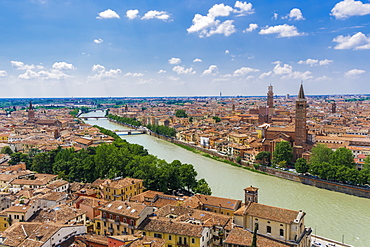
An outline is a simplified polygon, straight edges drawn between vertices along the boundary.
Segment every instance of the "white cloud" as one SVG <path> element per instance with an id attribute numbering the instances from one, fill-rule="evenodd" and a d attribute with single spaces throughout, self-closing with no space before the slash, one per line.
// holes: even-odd
<path id="1" fill-rule="evenodd" d="M 209 12 L 207 16 L 214 17 L 225 16 L 229 16 L 230 14 L 233 10 L 233 8 L 227 5 L 225 5 L 222 3 L 220 4 L 216 4 L 209 9 Z"/>
<path id="2" fill-rule="evenodd" d="M 24 64 L 23 62 L 17 61 L 11 61 L 11 65 L 14 66 L 12 67 L 18 70 L 24 70 L 39 69 L 43 69 L 44 67 L 40 65 L 32 65 L 34 64 L 30 65 Z"/>
<path id="3" fill-rule="evenodd" d="M 192 33 L 195 32 L 199 33 L 199 37 L 203 38 L 204 37 L 209 37 L 215 34 L 223 34 L 227 37 L 236 31 L 235 27 L 233 24 L 233 20 L 227 20 L 223 22 L 215 18 L 220 16 L 225 17 L 229 15 L 235 10 L 231 7 L 222 3 L 220 4 L 216 4 L 209 10 L 207 15 L 203 16 L 199 14 L 195 14 L 195 15 L 192 21 L 192 26 L 187 29 L 188 33 Z M 239 4 L 240 6 L 244 6 L 243 4 Z"/>
<path id="4" fill-rule="evenodd" d="M 348 71 L 344 74 L 346 77 L 355 77 L 365 73 L 366 72 L 365 70 L 353 69 Z"/>
<path id="5" fill-rule="evenodd" d="M 126 13 L 126 16 L 130 19 L 134 19 L 138 17 L 138 15 L 139 11 L 136 9 L 132 10 L 128 10 Z"/>
<path id="6" fill-rule="evenodd" d="M 23 79 L 28 80 L 38 78 L 45 80 L 50 80 L 48 79 L 55 80 L 59 80 L 69 78 L 73 76 L 71 76 L 66 74 L 60 70 L 56 69 L 53 69 L 49 71 L 42 70 L 38 72 L 32 71 L 34 70 L 28 69 L 24 74 L 20 74 L 18 77 L 19 79 Z"/>
<path id="7" fill-rule="evenodd" d="M 234 71 L 233 76 L 243 76 L 249 73 L 253 72 L 257 72 L 260 70 L 256 69 L 255 69 L 247 67 L 243 67 Z"/>
<path id="8" fill-rule="evenodd" d="M 308 59 L 306 60 L 301 60 L 297 63 L 300 64 L 306 64 L 312 66 L 321 65 L 319 66 L 328 65 L 330 64 L 334 61 L 332 60 L 326 59 L 322 60 L 312 59 Z"/>
<path id="9" fill-rule="evenodd" d="M 298 71 L 293 71 L 293 67 L 292 66 L 287 64 L 281 65 L 282 64 L 279 60 L 273 63 L 276 64 L 272 71 L 267 72 L 260 75 L 259 78 L 262 79 L 275 75 L 282 75 L 281 79 L 296 79 L 305 80 L 313 78 L 312 73 L 309 71 L 302 72 Z"/>
<path id="10" fill-rule="evenodd" d="M 60 70 L 75 70 L 76 68 L 71 64 L 69 64 L 65 62 L 57 62 L 53 64 L 52 67 L 53 69 Z"/>
<path id="11" fill-rule="evenodd" d="M 144 75 L 143 73 L 135 73 L 129 72 L 125 74 L 124 75 L 124 76 L 139 77 L 145 76 Z"/>
<path id="12" fill-rule="evenodd" d="M 119 69 L 109 69 L 111 70 L 100 69 L 95 75 L 87 77 L 89 78 L 87 79 L 93 79 L 98 80 L 105 79 L 109 79 L 119 77 L 117 76 L 123 72 Z"/>
<path id="13" fill-rule="evenodd" d="M 64 73 L 63 71 L 68 70 L 75 70 L 76 68 L 71 64 L 69 64 L 65 62 L 57 62 L 53 64 L 51 69 L 49 70 L 41 70 L 39 69 L 44 69 L 44 66 L 26 65 L 22 62 L 16 61 L 11 61 L 12 66 L 16 69 L 19 70 L 26 70 L 26 72 L 18 76 L 19 79 L 23 79 L 28 80 L 38 78 L 44 80 L 59 80 L 69 78 L 74 76 L 72 76 Z M 39 70 L 40 70 L 40 71 L 35 71 L 35 69 Z"/>
<path id="14" fill-rule="evenodd" d="M 298 64 L 306 64 L 312 66 L 316 65 L 320 62 L 316 59 L 308 59 L 304 61 L 302 60 L 299 61 Z"/>
<path id="15" fill-rule="evenodd" d="M 192 61 L 194 62 L 202 62 L 202 60 L 198 58 L 197 58 Z"/>
<path id="16" fill-rule="evenodd" d="M 225 50 L 225 54 L 229 54 L 231 52 L 229 50 Z"/>
<path id="17" fill-rule="evenodd" d="M 181 59 L 179 58 L 173 58 L 175 57 L 172 58 L 168 60 L 169 64 L 180 64 L 181 63 Z"/>
<path id="18" fill-rule="evenodd" d="M 249 24 L 249 27 L 242 32 L 251 32 L 256 29 L 258 28 L 258 24 L 253 23 Z"/>
<path id="19" fill-rule="evenodd" d="M 290 37 L 303 35 L 303 33 L 300 33 L 298 32 L 296 27 L 285 24 L 281 25 L 273 26 L 267 26 L 258 33 L 262 35 L 269 34 L 273 34 L 275 33 L 279 35 L 276 37 Z"/>
<path id="20" fill-rule="evenodd" d="M 99 38 L 100 39 L 94 39 L 94 42 L 98 44 L 102 43 L 103 41 L 103 40 Z"/>
<path id="21" fill-rule="evenodd" d="M 282 67 L 280 62 L 276 62 L 276 66 L 274 67 L 273 72 L 278 75 L 288 74 L 292 73 L 293 67 L 290 65 L 286 64 L 285 63 Z"/>
<path id="22" fill-rule="evenodd" d="M 175 72 L 178 74 L 194 74 L 197 72 L 193 71 L 193 68 L 191 68 L 185 69 L 185 67 L 177 65 L 177 66 L 174 67 L 173 70 Z"/>
<path id="23" fill-rule="evenodd" d="M 210 65 L 208 69 L 203 71 L 202 75 L 216 75 L 218 72 L 218 67 L 215 65 Z"/>
<path id="24" fill-rule="evenodd" d="M 116 18 L 120 19 L 120 16 L 114 11 L 110 9 L 108 9 L 102 12 L 98 13 L 97 19 L 105 19 Z"/>
<path id="25" fill-rule="evenodd" d="M 272 18 L 273 20 L 277 20 L 279 15 L 277 13 L 273 13 L 273 17 Z"/>
<path id="26" fill-rule="evenodd" d="M 305 20 L 305 19 L 302 14 L 301 10 L 297 8 L 293 8 L 287 16 L 287 18 L 291 19 L 292 20 Z"/>
<path id="27" fill-rule="evenodd" d="M 158 74 L 166 73 L 166 71 L 164 70 L 160 70 L 159 69 Z"/>
<path id="28" fill-rule="evenodd" d="M 311 75 L 311 72 L 309 71 L 303 72 L 296 71 L 292 72 L 288 74 L 283 76 L 282 79 L 296 79 L 307 80 L 313 78 Z"/>
<path id="29" fill-rule="evenodd" d="M 93 71 L 98 71 L 105 70 L 105 67 L 99 64 L 95 64 L 97 65 L 93 65 L 92 70 Z"/>
<path id="30" fill-rule="evenodd" d="M 238 1 L 237 0 L 234 6 L 234 7 L 239 9 L 240 10 L 234 9 L 235 14 L 236 13 L 239 13 L 241 15 L 251 14 L 255 12 L 254 11 L 252 7 L 252 4 L 250 3 Z"/>
<path id="31" fill-rule="evenodd" d="M 4 70 L 0 70 L 0 77 L 3 77 L 7 76 L 7 72 Z"/>
<path id="32" fill-rule="evenodd" d="M 233 24 L 234 21 L 232 20 L 227 20 L 217 26 L 216 28 L 211 29 L 207 35 L 210 36 L 214 34 L 224 34 L 225 36 L 229 36 L 233 33 L 236 32 L 235 26 Z"/>
<path id="33" fill-rule="evenodd" d="M 320 60 L 319 63 L 320 66 L 327 65 L 331 64 L 333 61 L 334 60 L 325 59 L 324 60 Z"/>
<path id="34" fill-rule="evenodd" d="M 39 74 L 35 72 L 30 69 L 29 69 L 23 74 L 21 74 L 17 77 L 20 79 L 25 79 L 27 80 L 39 77 L 38 75 Z"/>
<path id="35" fill-rule="evenodd" d="M 370 5 L 369 3 L 365 3 L 365 4 L 360 1 L 348 0 L 343 0 L 335 5 L 334 7 L 331 11 L 331 15 L 335 16 L 338 19 L 345 19 L 352 16 L 361 16 L 370 14 Z"/>
<path id="36" fill-rule="evenodd" d="M 340 35 L 333 39 L 333 42 L 339 43 L 333 48 L 336 49 L 350 49 L 357 50 L 366 49 L 370 49 L 370 37 L 367 36 L 361 32 L 359 32 L 351 36 L 346 36 Z"/>
<path id="37" fill-rule="evenodd" d="M 259 76 L 260 79 L 264 79 L 269 77 L 273 75 L 273 72 L 271 71 L 263 73 Z"/>
<path id="38" fill-rule="evenodd" d="M 167 20 L 171 17 L 170 16 L 167 12 L 163 11 L 160 11 L 152 10 L 145 13 L 145 15 L 141 18 L 145 20 L 146 19 L 152 19 L 154 18 L 162 20 Z"/>

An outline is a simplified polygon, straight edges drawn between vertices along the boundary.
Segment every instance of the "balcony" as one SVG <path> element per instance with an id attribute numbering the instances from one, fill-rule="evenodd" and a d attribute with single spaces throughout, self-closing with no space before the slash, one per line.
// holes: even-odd
<path id="1" fill-rule="evenodd" d="M 107 221 L 107 217 L 105 216 L 106 217 L 103 216 L 101 217 L 102 221 Z"/>
<path id="2" fill-rule="evenodd" d="M 114 222 L 116 225 L 120 225 L 120 221 L 119 220 L 115 220 Z"/>
<path id="3" fill-rule="evenodd" d="M 109 233 L 113 233 L 114 229 L 113 231 L 113 228 L 109 227 L 108 230 Z"/>

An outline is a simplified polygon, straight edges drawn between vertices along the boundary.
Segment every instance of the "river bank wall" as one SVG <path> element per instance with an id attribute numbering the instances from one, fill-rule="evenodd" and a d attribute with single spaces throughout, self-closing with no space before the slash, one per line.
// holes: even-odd
<path id="1" fill-rule="evenodd" d="M 247 162 L 242 161 L 240 165 L 252 169 L 266 173 L 273 176 L 289 180 L 307 185 L 314 186 L 320 188 L 338 192 L 360 197 L 369 198 L 370 200 L 370 189 L 363 187 L 359 187 L 320 179 L 314 177 L 306 176 L 277 169 L 260 165 L 256 170 L 254 165 Z M 195 149 L 203 153 L 211 155 L 218 158 L 230 161 L 236 163 L 234 158 L 226 156 L 212 150 L 178 140 L 174 138 L 158 134 L 151 131 L 147 129 L 147 134 L 160 139 L 176 144 L 185 146 L 190 148 Z M 125 126 L 130 127 L 136 127 L 117 122 L 109 119 L 109 121 Z"/>

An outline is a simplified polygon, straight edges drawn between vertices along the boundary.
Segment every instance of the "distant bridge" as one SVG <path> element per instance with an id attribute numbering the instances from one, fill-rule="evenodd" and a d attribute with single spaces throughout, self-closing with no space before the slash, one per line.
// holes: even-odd
<path id="1" fill-rule="evenodd" d="M 120 130 L 115 130 L 113 131 L 119 135 L 123 135 L 127 134 L 125 135 L 140 134 L 145 134 L 146 132 L 146 130 L 144 129 L 124 129 Z"/>
<path id="2" fill-rule="evenodd" d="M 88 116 L 86 117 L 79 117 L 82 118 L 84 120 L 93 119 L 97 119 L 95 120 L 101 119 L 105 119 L 108 117 L 102 116 L 89 116 L 91 117 Z"/>

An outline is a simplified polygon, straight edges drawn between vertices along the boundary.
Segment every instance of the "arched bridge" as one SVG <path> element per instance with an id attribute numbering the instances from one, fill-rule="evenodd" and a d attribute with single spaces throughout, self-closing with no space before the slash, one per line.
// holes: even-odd
<path id="1" fill-rule="evenodd" d="M 146 130 L 144 129 L 124 129 L 120 130 L 115 130 L 113 131 L 119 135 L 125 135 L 140 134 L 145 134 L 146 132 Z"/>

